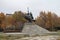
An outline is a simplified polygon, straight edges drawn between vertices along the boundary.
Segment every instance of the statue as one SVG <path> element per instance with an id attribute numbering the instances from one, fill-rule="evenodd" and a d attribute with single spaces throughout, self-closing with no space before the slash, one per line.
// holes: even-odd
<path id="1" fill-rule="evenodd" d="M 33 18 L 33 16 L 31 12 L 29 12 L 29 8 L 27 8 L 27 12 L 28 12 L 25 16 L 24 18 L 28 20 L 30 22 L 32 22 Z"/>
<path id="2" fill-rule="evenodd" d="M 32 22 L 33 18 L 31 11 L 30 13 L 27 13 L 24 18 L 28 20 L 30 22 Z"/>

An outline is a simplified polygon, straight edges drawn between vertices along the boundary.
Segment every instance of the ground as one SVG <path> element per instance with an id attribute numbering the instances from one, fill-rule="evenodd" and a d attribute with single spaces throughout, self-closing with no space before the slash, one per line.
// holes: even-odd
<path id="1" fill-rule="evenodd" d="M 0 40 L 60 40 L 60 33 L 57 34 L 55 33 L 56 34 L 52 33 L 53 34 L 49 33 L 51 34 L 38 35 L 31 35 L 33 36 L 19 34 L 10 34 L 6 33 L 8 34 L 4 33 L 0 33 Z"/>

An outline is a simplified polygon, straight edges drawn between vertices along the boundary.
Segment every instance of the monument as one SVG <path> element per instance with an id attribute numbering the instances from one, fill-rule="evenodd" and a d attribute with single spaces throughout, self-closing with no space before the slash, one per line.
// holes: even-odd
<path id="1" fill-rule="evenodd" d="M 26 19 L 30 22 L 26 22 L 23 27 L 22 32 L 23 33 L 30 35 L 30 36 L 38 34 L 39 35 L 45 33 L 49 33 L 49 31 L 39 26 L 32 22 L 33 21 L 33 17 L 31 11 L 30 14 L 28 9 L 28 13 L 25 15 L 25 19 Z"/>
<path id="2" fill-rule="evenodd" d="M 30 22 L 34 21 L 33 20 L 33 16 L 31 12 L 29 12 L 29 8 L 26 9 L 28 9 L 28 13 L 23 17 L 26 19 Z"/>

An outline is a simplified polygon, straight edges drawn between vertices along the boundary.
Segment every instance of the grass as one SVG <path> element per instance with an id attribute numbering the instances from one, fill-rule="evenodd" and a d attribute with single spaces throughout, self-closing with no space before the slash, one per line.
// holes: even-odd
<path id="1" fill-rule="evenodd" d="M 15 35 L 9 35 L 2 33 L 0 33 L 0 40 L 12 40 L 19 39 L 25 37 L 29 37 L 29 35 L 19 35 L 21 34 Z"/>
<path id="2" fill-rule="evenodd" d="M 22 38 L 27 37 L 31 37 L 29 35 L 19 35 L 21 34 L 17 35 L 7 35 L 3 33 L 0 33 L 0 40 L 13 40 Z M 41 36 L 47 36 L 52 35 L 56 35 L 60 36 L 60 35 L 60 32 L 56 32 L 58 33 L 49 33 L 42 35 Z M 32 37 L 40 36 L 41 35 L 35 34 L 37 35 L 33 35 Z M 56 39 L 59 40 L 60 40 L 60 37 L 58 38 Z"/>

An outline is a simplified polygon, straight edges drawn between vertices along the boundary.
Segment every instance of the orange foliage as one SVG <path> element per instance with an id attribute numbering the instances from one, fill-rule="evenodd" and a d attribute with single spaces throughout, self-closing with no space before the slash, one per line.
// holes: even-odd
<path id="1" fill-rule="evenodd" d="M 37 24 L 43 27 L 48 29 L 49 27 L 51 30 L 55 27 L 60 27 L 60 17 L 59 17 L 54 13 L 50 12 L 46 12 L 48 13 L 42 11 L 42 13 L 41 11 L 39 17 L 36 18 L 36 24 Z M 56 19 L 57 19 L 57 20 L 56 21 Z"/>

